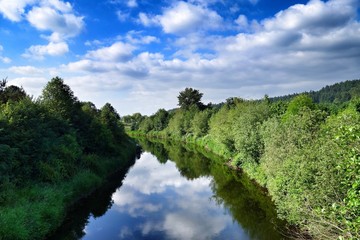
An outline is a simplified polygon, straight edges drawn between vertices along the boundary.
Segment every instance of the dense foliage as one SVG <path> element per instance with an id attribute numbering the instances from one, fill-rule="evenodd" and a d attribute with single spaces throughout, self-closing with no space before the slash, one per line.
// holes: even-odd
<path id="1" fill-rule="evenodd" d="M 68 86 L 60 78 L 56 77 L 49 82 L 44 89 L 42 95 L 38 100 L 34 100 L 27 96 L 23 89 L 12 86 L 6 87 L 6 80 L 2 81 L 0 85 L 0 132 L 0 239 L 41 239 L 59 226 L 63 219 L 69 206 L 81 197 L 85 196 L 100 184 L 109 173 L 125 165 L 133 150 L 133 145 L 126 136 L 119 115 L 111 105 L 107 103 L 100 111 L 91 103 L 79 101 Z"/>
<path id="2" fill-rule="evenodd" d="M 323 87 L 323 88 L 318 91 L 314 91 L 306 92 L 307 95 L 310 96 L 315 103 L 335 103 L 340 104 L 348 101 L 352 99 L 352 98 L 356 98 L 360 97 L 360 80 L 349 80 L 347 81 L 333 84 L 333 85 Z M 271 98 L 271 101 L 283 100 L 290 100 L 300 94 L 292 94 L 289 95 L 278 97 Z"/>
<path id="3" fill-rule="evenodd" d="M 305 233 L 317 239 L 360 239 L 360 233 L 360 127 L 360 102 L 355 91 L 348 102 L 344 102 L 340 107 L 337 102 L 315 103 L 310 94 L 301 94 L 294 96 L 288 100 L 277 100 L 269 99 L 266 95 L 263 100 L 249 101 L 238 98 L 230 98 L 218 108 L 209 106 L 202 110 L 195 103 L 185 109 L 181 108 L 168 115 L 167 126 L 161 130 L 154 128 L 154 116 L 144 117 L 133 134 L 143 134 L 165 138 L 169 138 L 194 143 L 225 157 L 233 165 L 241 168 L 252 178 L 267 189 L 277 207 L 278 215 L 292 224 L 297 226 Z M 359 81 L 343 83 L 351 86 Z M 341 89 L 342 84 L 338 84 L 333 88 Z"/>

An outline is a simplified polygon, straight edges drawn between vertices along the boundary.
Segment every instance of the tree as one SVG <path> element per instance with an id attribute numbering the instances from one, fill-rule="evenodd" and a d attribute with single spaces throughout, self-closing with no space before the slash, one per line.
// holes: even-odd
<path id="1" fill-rule="evenodd" d="M 101 123 L 105 125 L 111 133 L 114 138 L 115 142 L 121 142 L 125 136 L 124 126 L 123 125 L 120 121 L 121 118 L 115 109 L 110 103 L 107 103 L 101 108 L 100 113 L 100 119 Z"/>
<path id="2" fill-rule="evenodd" d="M 198 90 L 191 88 L 185 88 L 185 90 L 180 92 L 178 99 L 179 103 L 178 104 L 181 108 L 185 109 L 189 109 L 189 107 L 195 105 L 200 108 L 201 108 L 204 106 L 202 102 L 201 101 L 203 94 L 198 91 Z"/>
<path id="3" fill-rule="evenodd" d="M 6 78 L 0 81 L 0 103 L 5 103 L 9 101 L 10 100 L 14 101 L 18 101 L 26 97 L 26 94 L 23 88 L 21 86 L 21 88 L 12 85 L 6 88 L 7 80 Z"/>
<path id="4" fill-rule="evenodd" d="M 26 93 L 25 93 L 24 89 L 16 86 L 11 85 L 11 86 L 5 88 L 3 92 L 1 94 L 1 101 L 4 103 L 9 101 L 10 100 L 14 101 L 18 101 L 26 97 Z"/>
<path id="5" fill-rule="evenodd" d="M 312 100 L 308 95 L 302 94 L 293 98 L 290 102 L 287 108 L 287 110 L 283 117 L 285 120 L 289 118 L 290 118 L 290 116 L 298 114 L 303 108 L 307 108 L 312 110 L 316 107 L 315 106 Z"/>
<path id="6" fill-rule="evenodd" d="M 155 131 L 160 131 L 166 128 L 168 124 L 169 120 L 169 117 L 168 119 L 169 114 L 166 110 L 162 109 L 160 109 L 154 114 L 153 119 L 153 127 Z"/>
<path id="7" fill-rule="evenodd" d="M 73 92 L 68 85 L 64 84 L 64 82 L 60 77 L 55 77 L 47 84 L 43 90 L 42 95 L 42 102 L 52 114 L 62 117 L 63 119 L 68 120 L 72 119 L 74 112 L 76 109 L 76 103 L 78 103 L 78 99 L 74 96 Z"/>

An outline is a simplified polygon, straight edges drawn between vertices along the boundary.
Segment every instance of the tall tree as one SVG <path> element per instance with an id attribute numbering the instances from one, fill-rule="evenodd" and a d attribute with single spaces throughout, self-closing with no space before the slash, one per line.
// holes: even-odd
<path id="1" fill-rule="evenodd" d="M 180 92 L 178 99 L 179 103 L 178 104 L 181 108 L 185 109 L 189 109 L 189 107 L 195 105 L 201 108 L 204 106 L 201 100 L 203 93 L 201 93 L 197 90 L 192 88 L 185 88 L 185 90 Z"/>
<path id="2" fill-rule="evenodd" d="M 121 119 L 119 115 L 115 109 L 110 103 L 107 103 L 101 108 L 100 113 L 100 121 L 106 126 L 113 136 L 115 141 L 119 142 L 123 139 L 125 134 L 124 131 L 124 127 L 120 120 Z"/>
<path id="3" fill-rule="evenodd" d="M 47 107 L 50 112 L 56 115 L 61 117 L 66 120 L 70 120 L 73 116 L 78 101 L 70 87 L 64 83 L 63 79 L 59 78 L 60 77 L 55 77 L 47 84 L 43 90 L 41 99 L 43 104 Z"/>

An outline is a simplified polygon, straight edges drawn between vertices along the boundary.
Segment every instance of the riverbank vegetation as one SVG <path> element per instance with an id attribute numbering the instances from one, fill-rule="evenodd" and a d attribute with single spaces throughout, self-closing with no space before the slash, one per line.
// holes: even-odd
<path id="1" fill-rule="evenodd" d="M 134 144 L 126 135 L 118 113 L 108 102 L 99 110 L 90 102 L 80 102 L 61 78 L 56 77 L 51 80 L 43 90 L 41 97 L 37 99 L 30 98 L 23 89 L 13 86 L 6 87 L 6 79 L 0 82 L 0 216 L 0 239 L 42 239 L 57 228 L 62 223 L 69 208 L 80 199 L 85 197 L 104 182 L 107 176 L 116 170 L 127 167 L 135 153 Z"/>
<path id="2" fill-rule="evenodd" d="M 278 216 L 301 229 L 304 235 L 309 235 L 316 239 L 360 239 L 360 90 L 359 92 L 360 80 L 355 80 L 326 87 L 319 91 L 276 98 L 265 97 L 261 100 L 246 100 L 236 97 L 227 99 L 224 103 L 215 105 L 211 104 L 204 105 L 200 102 L 202 95 L 198 90 L 188 88 L 179 94 L 179 109 L 168 111 L 161 109 L 151 116 L 136 114 L 122 118 L 131 134 L 152 136 L 193 143 L 222 156 L 229 160 L 233 166 L 239 167 L 260 185 L 266 187 L 276 206 Z"/>

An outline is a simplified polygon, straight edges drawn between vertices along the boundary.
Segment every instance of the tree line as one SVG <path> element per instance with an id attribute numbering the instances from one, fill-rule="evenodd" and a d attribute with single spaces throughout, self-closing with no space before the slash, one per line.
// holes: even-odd
<path id="1" fill-rule="evenodd" d="M 70 88 L 60 77 L 54 77 L 44 88 L 41 96 L 37 99 L 28 96 L 24 89 L 14 86 L 7 86 L 6 78 L 0 82 L 0 213 L 0 239 L 42 239 L 61 224 L 69 207 L 80 198 L 86 195 L 101 184 L 109 173 L 121 167 L 125 167 L 134 149 L 134 145 L 126 135 L 119 115 L 110 103 L 106 103 L 101 109 L 97 109 L 93 103 L 79 101 Z"/>
<path id="2" fill-rule="evenodd" d="M 360 239 L 360 99 L 356 97 L 359 92 L 354 91 L 350 99 L 343 99 L 341 103 L 337 101 L 329 102 L 316 102 L 313 98 L 316 94 L 298 94 L 290 98 L 271 99 L 266 96 L 261 100 L 246 100 L 236 97 L 227 99 L 224 103 L 217 105 L 200 103 L 202 94 L 197 89 L 187 88 L 179 94 L 179 108 L 169 112 L 163 109 L 150 116 L 143 116 L 139 114 L 124 117 L 123 120 L 131 134 L 158 137 L 194 143 L 202 147 L 222 156 L 233 165 L 240 168 L 262 186 L 266 187 L 277 208 L 278 216 L 301 229 L 305 233 L 317 239 Z M 342 84 L 337 84 L 332 89 L 341 89 Z M 359 86 L 359 80 L 350 83 Z M 324 91 L 333 87 L 326 87 Z M 186 99 L 195 96 L 192 100 Z M 350 82 L 345 82 L 346 87 Z"/>

